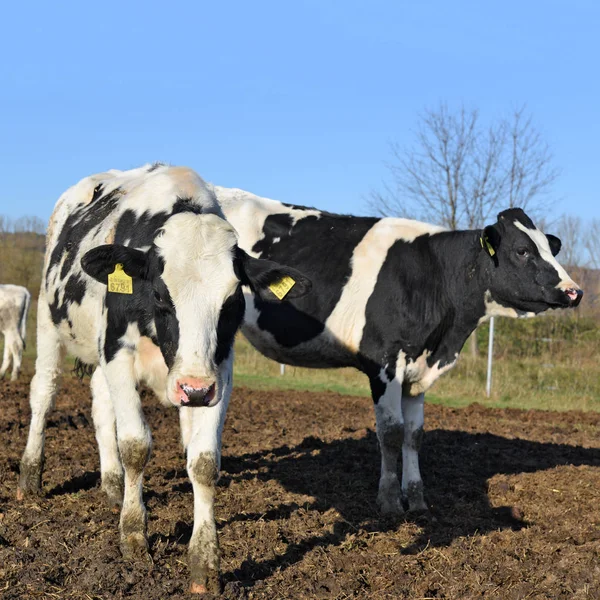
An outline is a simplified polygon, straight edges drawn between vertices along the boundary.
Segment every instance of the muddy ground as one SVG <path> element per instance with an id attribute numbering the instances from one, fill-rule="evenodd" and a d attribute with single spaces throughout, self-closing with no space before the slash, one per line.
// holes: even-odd
<path id="1" fill-rule="evenodd" d="M 600 414 L 490 410 L 477 405 L 461 410 L 427 405 L 422 470 L 433 519 L 397 522 L 380 518 L 375 508 L 379 463 L 372 408 L 367 399 L 293 392 L 263 392 L 237 389 L 233 396 L 224 435 L 222 475 L 218 488 L 216 512 L 221 545 L 224 598 L 500 598 L 504 600 L 520 598 L 600 598 Z M 137 598 L 146 600 L 187 597 L 186 547 L 192 527 L 192 495 L 179 445 L 177 410 L 160 408 L 149 395 L 146 413 L 154 435 L 153 455 L 146 472 L 145 489 L 153 565 L 124 563 L 118 549 L 118 516 L 107 504 L 99 486 L 98 462 L 91 420 L 88 382 L 67 379 L 48 426 L 44 497 L 19 503 L 15 499 L 18 463 L 25 442 L 28 419 L 28 383 L 0 382 L 0 597 L 5 598 Z"/>

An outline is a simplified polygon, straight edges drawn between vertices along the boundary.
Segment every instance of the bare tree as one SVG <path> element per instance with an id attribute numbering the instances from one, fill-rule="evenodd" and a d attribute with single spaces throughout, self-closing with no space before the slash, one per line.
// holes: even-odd
<path id="1" fill-rule="evenodd" d="M 46 224 L 42 219 L 36 216 L 24 216 L 15 220 L 13 226 L 13 231 L 16 233 L 27 233 L 44 234 L 46 229 Z"/>
<path id="2" fill-rule="evenodd" d="M 451 229 L 482 227 L 499 209 L 520 206 L 538 217 L 549 209 L 548 193 L 559 172 L 552 164 L 552 153 L 523 107 L 515 110 L 509 119 L 501 119 L 487 127 L 482 126 L 477 109 L 467 110 L 463 105 L 457 112 L 451 112 L 446 104 L 442 104 L 436 109 L 428 109 L 420 116 L 413 146 L 407 147 L 391 144 L 392 160 L 386 165 L 391 175 L 391 183 L 386 184 L 384 193 L 372 192 L 368 206 L 378 214 L 413 217 L 433 222 Z M 470 343 L 472 355 L 478 354 L 476 337 L 472 334 Z"/>
<path id="3" fill-rule="evenodd" d="M 525 113 L 525 106 L 513 112 L 511 121 L 504 121 L 503 127 L 508 131 L 508 160 L 505 166 L 506 172 L 506 199 L 509 207 L 520 207 L 537 216 L 541 216 L 548 212 L 550 201 L 548 196 L 553 184 L 560 174 L 560 170 L 553 165 L 553 157 L 550 148 L 534 125 L 531 116 Z"/>
<path id="4" fill-rule="evenodd" d="M 500 119 L 488 127 L 482 126 L 477 109 L 467 110 L 464 106 L 452 113 L 444 103 L 436 109 L 429 109 L 420 115 L 414 143 L 409 147 L 391 144 L 392 160 L 387 165 L 391 178 L 383 193 L 373 192 L 369 200 L 369 207 L 378 214 L 416 217 L 442 225 L 451 229 L 480 227 L 501 208 L 520 206 L 537 216 L 549 209 L 548 193 L 560 172 L 552 165 L 553 158 L 548 146 L 523 108 L 516 109 L 510 118 Z"/>
<path id="5" fill-rule="evenodd" d="M 570 267 L 585 266 L 583 237 L 583 226 L 580 218 L 572 215 L 562 215 L 557 223 L 557 231 L 562 243 L 561 252 L 561 262 Z"/>
<path id="6" fill-rule="evenodd" d="M 600 220 L 594 219 L 589 225 L 585 237 L 585 245 L 590 263 L 593 268 L 600 269 Z"/>
<path id="7" fill-rule="evenodd" d="M 581 267 L 589 269 L 600 269 L 600 220 L 596 219 L 589 222 L 587 226 L 584 226 L 580 217 L 569 215 L 563 215 L 558 221 L 558 234 L 562 241 L 561 256 L 561 262 L 571 267 Z"/>

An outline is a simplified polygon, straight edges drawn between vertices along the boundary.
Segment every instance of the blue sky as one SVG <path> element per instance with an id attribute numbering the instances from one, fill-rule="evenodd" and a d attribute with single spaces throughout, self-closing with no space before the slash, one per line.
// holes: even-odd
<path id="1" fill-rule="evenodd" d="M 0 213 L 13 217 L 31 214 L 47 219 L 58 196 L 81 177 L 110 168 L 129 168 L 154 160 L 192 166 L 206 179 L 220 185 L 241 187 L 262 195 L 336 211 L 365 214 L 365 199 L 371 189 L 381 188 L 390 141 L 409 143 L 419 111 L 442 102 L 479 108 L 484 118 L 494 119 L 525 103 L 551 147 L 562 173 L 553 191 L 560 200 L 555 213 L 569 212 L 587 219 L 600 217 L 600 196 L 596 182 L 600 136 L 600 3 L 593 1 L 386 1 L 164 2 L 12 2 L 3 6 L 0 38 Z"/>

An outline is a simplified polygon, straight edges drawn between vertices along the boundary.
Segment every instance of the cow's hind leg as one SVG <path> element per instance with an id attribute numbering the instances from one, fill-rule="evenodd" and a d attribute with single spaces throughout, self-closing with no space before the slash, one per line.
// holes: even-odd
<path id="1" fill-rule="evenodd" d="M 8 369 L 9 365 L 10 358 L 9 345 L 9 341 L 6 332 L 4 334 L 4 344 L 3 357 L 2 364 L 0 368 L 0 379 L 2 379 Z"/>
<path id="2" fill-rule="evenodd" d="M 102 366 L 109 389 L 116 418 L 118 447 L 124 471 L 124 490 L 120 521 L 120 530 L 121 550 L 125 559 L 147 558 L 146 513 L 142 497 L 143 472 L 149 457 L 151 448 L 151 434 L 144 418 L 140 398 L 135 386 L 133 366 L 133 357 L 126 349 L 118 351 L 114 359 Z"/>
<path id="3" fill-rule="evenodd" d="M 419 452 L 423 437 L 424 415 L 424 393 L 414 397 L 404 395 L 402 399 L 402 409 L 404 420 L 404 437 L 402 449 L 403 458 L 402 463 L 402 491 L 408 503 L 409 511 L 413 513 L 427 512 L 428 508 L 424 498 L 424 490 L 419 467 Z"/>
<path id="4" fill-rule="evenodd" d="M 14 334 L 12 336 L 11 344 L 12 362 L 12 366 L 11 381 L 16 381 L 19 375 L 22 362 L 23 346 L 23 342 L 18 331 L 15 330 Z"/>
<path id="5" fill-rule="evenodd" d="M 17 496 L 20 500 L 27 494 L 35 494 L 40 492 L 44 457 L 45 427 L 48 415 L 53 407 L 57 389 L 57 383 L 63 353 L 58 333 L 52 322 L 48 306 L 44 299 L 40 297 L 38 308 L 37 339 L 37 356 L 34 376 L 31 383 L 30 390 L 31 422 L 26 447 L 21 460 Z"/>
<path id="6" fill-rule="evenodd" d="M 404 437 L 404 426 L 401 406 L 402 398 L 402 381 L 396 378 L 387 381 L 387 376 L 378 376 L 370 381 L 375 408 L 377 433 L 381 455 L 381 471 L 377 501 L 380 511 L 384 514 L 401 516 L 404 512 L 402 504 L 402 494 L 397 469 L 398 458 L 402 448 Z"/>
<path id="7" fill-rule="evenodd" d="M 116 427 L 116 419 L 113 405 L 111 400 L 109 388 L 103 370 L 99 366 L 94 372 L 91 380 L 92 400 L 92 413 L 99 450 L 102 488 L 107 495 L 111 505 L 122 505 L 124 489 L 124 476 L 118 449 Z"/>
<path id="8" fill-rule="evenodd" d="M 220 457 L 221 435 L 230 394 L 230 383 L 218 405 L 208 408 L 195 408 L 189 409 L 192 413 L 191 436 L 187 450 L 187 467 L 194 491 L 194 525 L 188 553 L 191 581 L 191 593 L 209 592 L 216 594 L 220 591 L 219 563 L 220 557 L 214 513 L 215 488 L 220 466 Z"/>

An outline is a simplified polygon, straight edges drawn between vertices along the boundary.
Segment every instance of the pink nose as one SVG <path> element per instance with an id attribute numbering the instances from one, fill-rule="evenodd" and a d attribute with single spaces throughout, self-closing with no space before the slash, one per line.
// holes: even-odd
<path id="1" fill-rule="evenodd" d="M 175 397 L 179 405 L 184 406 L 208 406 L 214 398 L 215 394 L 215 383 L 204 379 L 198 378 L 186 377 L 178 380 L 176 384 Z"/>
<path id="2" fill-rule="evenodd" d="M 564 291 L 569 298 L 573 306 L 577 306 L 580 302 L 583 295 L 583 291 L 579 288 L 570 288 Z"/>

